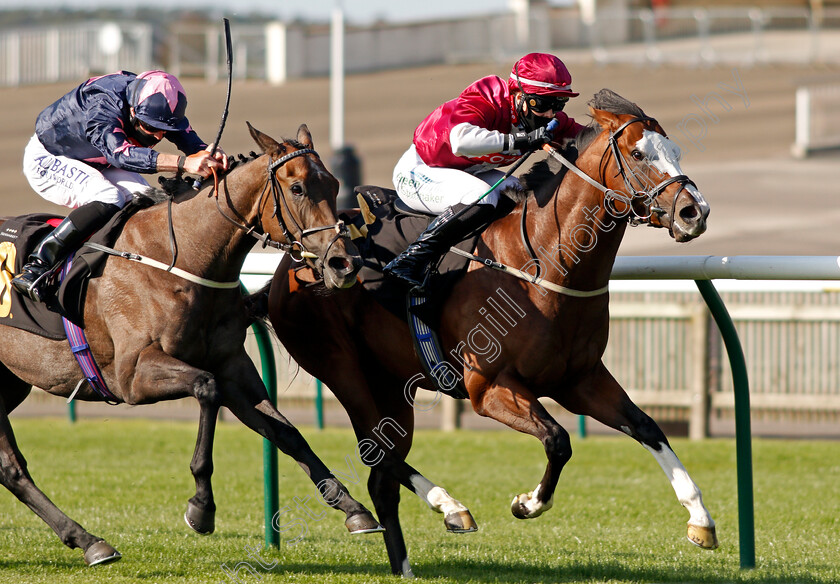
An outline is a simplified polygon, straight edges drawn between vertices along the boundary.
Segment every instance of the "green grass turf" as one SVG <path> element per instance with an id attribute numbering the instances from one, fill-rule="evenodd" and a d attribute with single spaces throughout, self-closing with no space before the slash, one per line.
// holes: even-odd
<path id="1" fill-rule="evenodd" d="M 518 521 L 508 511 L 513 495 L 533 489 L 546 466 L 542 449 L 534 439 L 510 431 L 445 433 L 419 431 L 409 461 L 470 508 L 479 524 L 479 533 L 458 536 L 445 533 L 442 517 L 403 489 L 402 522 L 416 575 L 435 583 L 499 582 L 504 583 L 565 582 L 653 583 L 840 583 L 840 445 L 834 442 L 754 440 L 757 570 L 740 571 L 734 441 L 713 439 L 702 443 L 674 440 L 674 448 L 704 493 L 704 499 L 718 525 L 721 548 L 711 553 L 693 547 L 685 538 L 686 513 L 653 458 L 635 442 L 623 436 L 573 439 L 574 456 L 562 475 L 552 510 L 536 520 Z M 194 489 L 189 467 L 196 431 L 196 424 L 137 420 L 81 420 L 75 426 L 62 419 L 15 419 L 16 435 L 38 485 L 70 516 L 123 552 L 122 561 L 88 569 L 79 550 L 68 550 L 40 520 L 5 490 L 0 491 L 0 583 L 107 583 L 234 582 L 221 568 L 240 565 L 239 582 L 342 583 L 399 582 L 389 571 L 381 535 L 350 536 L 343 526 L 343 515 L 329 509 L 320 521 L 307 520 L 309 532 L 298 544 L 282 543 L 279 550 L 261 550 L 256 560 L 247 548 L 263 547 L 262 460 L 261 438 L 237 423 L 221 423 L 216 437 L 214 486 L 218 508 L 215 534 L 203 538 L 189 531 L 181 517 Z M 302 429 L 309 442 L 333 470 L 358 473 L 358 482 L 344 480 L 354 495 L 371 509 L 365 485 L 367 473 L 355 454 L 355 444 L 350 431 Z M 280 454 L 280 505 L 286 507 L 317 493 L 302 471 Z M 256 571 L 246 575 L 243 562 L 248 562 Z"/>

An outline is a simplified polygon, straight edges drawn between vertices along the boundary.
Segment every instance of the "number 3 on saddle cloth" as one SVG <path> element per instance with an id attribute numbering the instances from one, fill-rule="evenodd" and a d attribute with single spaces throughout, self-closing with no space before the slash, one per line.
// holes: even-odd
<path id="1" fill-rule="evenodd" d="M 105 254 L 84 248 L 68 259 L 57 276 L 61 281 L 57 293 L 41 303 L 34 302 L 26 296 L 20 295 L 11 284 L 12 277 L 19 272 L 32 250 L 64 218 L 47 214 L 32 214 L 9 219 L 0 224 L 0 324 L 17 328 L 54 340 L 67 339 L 88 383 L 109 403 L 116 403 L 116 399 L 107 388 L 89 349 L 83 330 L 84 299 L 89 279 L 100 275 L 104 264 Z M 128 214 L 119 213 L 104 228 L 91 239 L 112 242 Z"/>
<path id="2" fill-rule="evenodd" d="M 468 398 L 460 378 L 452 374 L 451 366 L 446 360 L 436 333 L 443 304 L 456 282 L 466 272 L 469 260 L 452 253 L 445 254 L 437 266 L 433 268 L 424 295 L 409 294 L 405 285 L 382 274 L 382 268 L 410 245 L 435 217 L 411 210 L 400 201 L 395 191 L 375 186 L 359 186 L 355 190 L 359 208 L 342 213 L 341 217 L 350 228 L 351 235 L 363 258 L 363 266 L 358 275 L 361 284 L 370 295 L 385 308 L 409 324 L 416 352 L 428 379 L 433 379 L 440 391 L 456 398 Z M 468 238 L 454 247 L 473 253 L 480 234 Z"/>

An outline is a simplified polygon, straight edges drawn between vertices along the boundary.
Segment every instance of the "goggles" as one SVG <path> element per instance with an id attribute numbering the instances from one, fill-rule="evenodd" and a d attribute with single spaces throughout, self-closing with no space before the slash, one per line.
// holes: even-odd
<path id="1" fill-rule="evenodd" d="M 566 104 L 569 100 L 569 97 L 563 96 L 558 96 L 531 94 L 523 94 L 529 109 L 536 113 L 543 113 L 551 110 L 555 112 L 559 112 L 563 110 Z"/>
<path id="2" fill-rule="evenodd" d="M 139 119 L 140 118 L 135 118 L 135 123 L 144 131 L 149 134 L 156 134 L 164 130 L 156 128 Z"/>

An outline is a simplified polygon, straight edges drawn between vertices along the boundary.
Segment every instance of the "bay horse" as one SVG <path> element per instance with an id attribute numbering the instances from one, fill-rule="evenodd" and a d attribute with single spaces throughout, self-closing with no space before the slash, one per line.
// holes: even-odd
<path id="1" fill-rule="evenodd" d="M 294 458 L 335 508 L 345 512 L 347 528 L 354 534 L 382 530 L 374 518 L 327 469 L 294 426 L 271 404 L 264 385 L 243 346 L 250 321 L 238 283 L 243 262 L 256 241 L 289 250 L 323 276 L 328 288 L 352 286 L 361 261 L 336 214 L 337 179 L 328 172 L 314 150 L 309 128 L 302 124 L 295 139 L 279 143 L 248 124 L 251 135 L 264 153 L 231 170 L 216 186 L 175 195 L 171 206 L 157 204 L 140 210 L 128 219 L 113 248 L 161 261 L 171 258 L 169 229 L 177 238 L 178 253 L 173 272 L 159 270 L 117 257 L 108 257 L 102 276 L 89 281 L 83 318 L 90 349 L 116 402 L 135 405 L 194 396 L 201 408 L 197 442 L 190 467 L 197 489 L 188 503 L 185 520 L 197 533 L 208 534 L 214 530 L 215 504 L 211 485 L 213 440 L 219 407 L 225 406 L 246 425 Z M 118 550 L 65 515 L 33 482 L 15 439 L 8 416 L 36 386 L 58 396 L 68 397 L 83 377 L 66 341 L 49 339 L 15 328 L 0 325 L 0 482 L 53 529 L 65 546 L 83 549 L 85 563 L 92 565 L 120 559 Z M 98 401 L 102 398 L 87 385 L 82 385 L 74 399 Z M 2 283 L 8 288 L 10 275 L 4 273 Z M 180 270 L 192 279 L 175 275 Z"/>
<path id="2" fill-rule="evenodd" d="M 703 503 L 701 494 L 655 422 L 635 405 L 602 362 L 609 332 L 608 281 L 620 243 L 629 221 L 664 228 L 676 242 L 686 242 L 704 233 L 710 208 L 692 181 L 680 171 L 678 146 L 667 138 L 662 126 L 633 103 L 609 90 L 600 90 L 589 103 L 593 122 L 576 139 L 580 153 L 572 172 L 558 173 L 483 233 L 475 250 L 478 256 L 526 271 L 530 282 L 505 275 L 474 261 L 443 303 L 438 330 L 444 356 L 452 355 L 450 373 L 463 383 L 474 411 L 542 441 L 548 461 L 544 475 L 534 490 L 515 496 L 510 508 L 515 518 L 534 518 L 549 510 L 561 470 L 571 457 L 570 437 L 537 399 L 550 398 L 572 413 L 586 415 L 637 440 L 656 458 L 674 488 L 679 502 L 689 510 L 688 538 L 703 549 L 717 547 L 714 521 Z M 377 303 L 361 286 L 328 295 L 300 284 L 306 269 L 293 274 L 285 260 L 278 267 L 268 292 L 266 311 L 277 335 L 295 361 L 332 390 L 348 413 L 360 442 L 379 438 L 380 448 L 393 456 L 368 456 L 372 465 L 368 485 L 379 521 L 383 524 L 391 569 L 395 574 L 412 575 L 398 517 L 399 483 L 412 490 L 436 511 L 469 514 L 465 507 L 403 462 L 411 446 L 414 420 L 413 401 L 417 386 L 435 391 L 435 384 L 423 374 L 406 323 Z M 539 285 L 530 276 L 541 276 Z"/>

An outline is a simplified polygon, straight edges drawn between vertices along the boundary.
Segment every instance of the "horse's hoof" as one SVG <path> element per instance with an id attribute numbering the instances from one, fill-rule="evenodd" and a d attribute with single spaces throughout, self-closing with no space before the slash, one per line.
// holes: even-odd
<path id="1" fill-rule="evenodd" d="M 548 501 L 544 503 L 537 498 L 539 486 L 536 490 L 530 493 L 525 493 L 515 496 L 511 503 L 511 512 L 517 519 L 530 519 L 538 517 L 553 507 L 553 497 Z"/>
<path id="2" fill-rule="evenodd" d="M 511 512 L 513 516 L 519 519 L 528 519 L 528 511 L 524 504 L 528 500 L 528 496 L 525 494 L 521 494 L 513 498 L 511 505 Z"/>
<path id="3" fill-rule="evenodd" d="M 345 525 L 351 534 L 361 534 L 381 532 L 385 531 L 385 528 L 368 512 L 362 512 L 347 518 L 345 522 Z"/>
<path id="4" fill-rule="evenodd" d="M 690 542 L 701 548 L 710 550 L 718 547 L 718 540 L 716 534 L 716 530 L 714 526 L 710 527 L 702 527 L 689 524 L 688 526 L 687 537 Z"/>
<path id="5" fill-rule="evenodd" d="M 116 549 L 103 540 L 101 540 L 88 547 L 84 554 L 85 563 L 90 566 L 109 563 L 119 560 L 122 556 Z"/>
<path id="6" fill-rule="evenodd" d="M 189 501 L 187 510 L 184 515 L 185 521 L 190 528 L 200 535 L 208 535 L 214 532 L 215 526 L 215 512 L 210 510 L 200 508 Z"/>
<path id="7" fill-rule="evenodd" d="M 472 515 L 468 510 L 464 510 L 451 513 L 445 516 L 444 522 L 447 530 L 451 533 L 468 533 L 477 531 L 478 527 Z"/>

